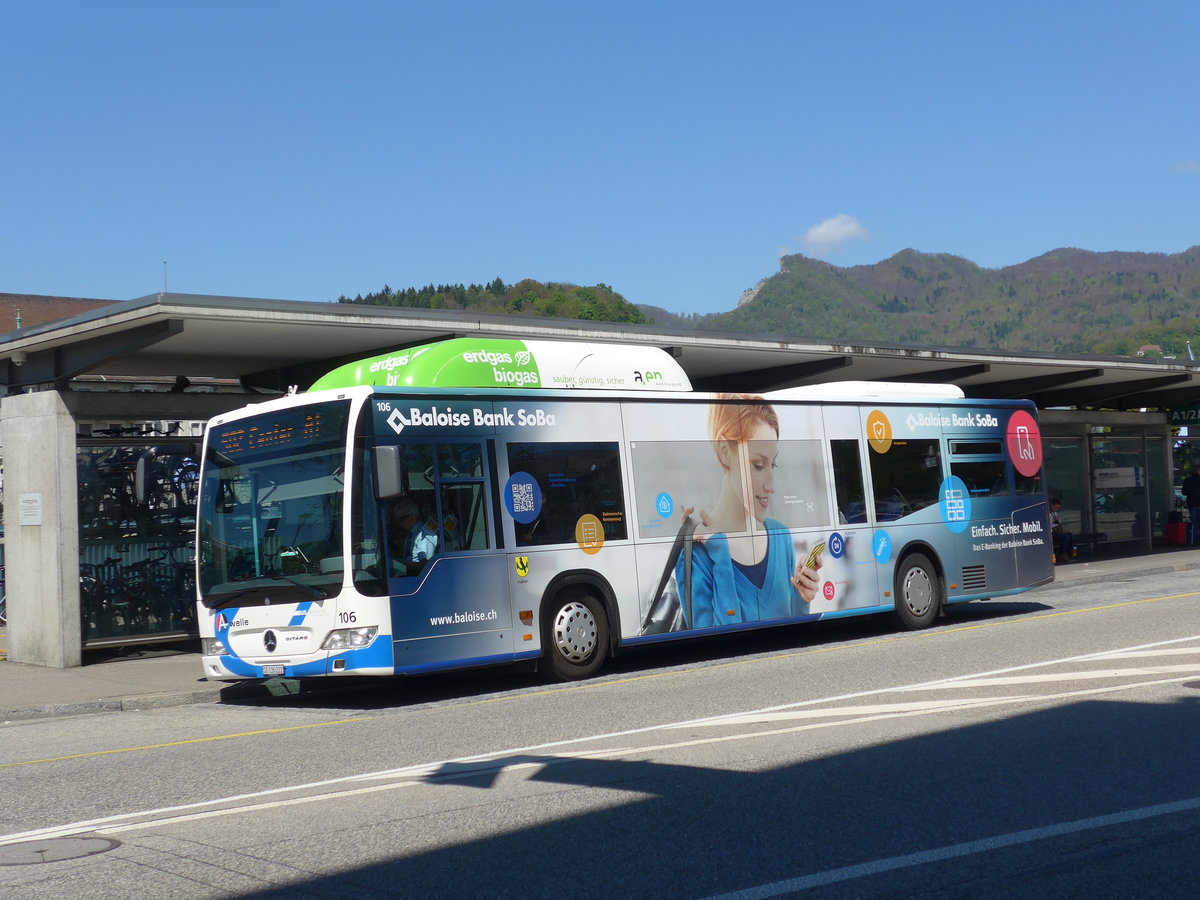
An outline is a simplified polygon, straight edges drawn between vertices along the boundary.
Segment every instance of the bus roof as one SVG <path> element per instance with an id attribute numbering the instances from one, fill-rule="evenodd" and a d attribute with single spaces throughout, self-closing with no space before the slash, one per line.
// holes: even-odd
<path id="1" fill-rule="evenodd" d="M 768 399 L 789 400 L 841 400 L 861 398 L 866 399 L 903 399 L 920 400 L 943 399 L 963 399 L 966 395 L 958 385 L 934 383 L 901 383 L 870 381 L 842 381 L 781 389 L 767 394 Z"/>
<path id="2" fill-rule="evenodd" d="M 318 379 L 309 390 L 315 391 L 363 385 L 403 387 L 459 388 L 599 389 L 625 391 L 691 391 L 690 381 L 677 361 L 661 348 L 650 346 L 485 338 L 455 338 L 371 357 L 338 367 Z"/>

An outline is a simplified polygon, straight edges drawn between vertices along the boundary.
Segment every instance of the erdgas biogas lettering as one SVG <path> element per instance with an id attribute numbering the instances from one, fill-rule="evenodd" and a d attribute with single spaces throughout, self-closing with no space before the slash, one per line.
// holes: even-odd
<path id="1" fill-rule="evenodd" d="M 369 371 L 373 373 L 380 371 L 385 371 L 389 372 L 398 367 L 406 366 L 410 360 L 409 356 L 406 354 L 375 361 L 370 364 Z"/>
<path id="2" fill-rule="evenodd" d="M 498 384 L 509 384 L 517 386 L 522 386 L 539 383 L 539 378 L 538 373 L 531 371 L 521 371 L 492 367 L 494 379 Z"/>
<path id="3" fill-rule="evenodd" d="M 478 350 L 480 351 L 466 352 L 461 355 L 464 362 L 471 363 L 482 362 L 494 366 L 501 364 L 512 364 L 513 358 L 508 352 L 497 352 L 486 350 Z"/>
<path id="4" fill-rule="evenodd" d="M 520 358 L 515 360 L 511 354 L 501 351 L 479 350 L 462 353 L 462 360 L 467 363 L 480 363 L 491 366 L 493 378 L 496 383 L 517 386 L 525 386 L 539 383 L 539 376 L 536 371 L 518 370 L 503 368 L 515 362 L 520 365 L 526 364 L 528 360 Z"/>

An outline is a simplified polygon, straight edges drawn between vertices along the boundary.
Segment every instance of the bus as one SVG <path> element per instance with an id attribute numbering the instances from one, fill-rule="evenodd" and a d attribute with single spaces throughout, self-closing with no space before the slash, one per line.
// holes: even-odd
<path id="1" fill-rule="evenodd" d="M 205 675 L 214 680 L 410 674 L 529 661 L 561 681 L 589 677 L 623 648 L 702 635 L 885 612 L 909 630 L 930 626 L 949 604 L 1014 594 L 1054 579 L 1036 409 L 1026 401 L 966 399 L 956 386 L 846 382 L 755 394 L 697 393 L 672 355 L 650 346 L 455 337 L 366 359 L 333 370 L 309 388 L 216 417 L 207 426 L 202 454 L 196 537 L 198 612 Z"/>

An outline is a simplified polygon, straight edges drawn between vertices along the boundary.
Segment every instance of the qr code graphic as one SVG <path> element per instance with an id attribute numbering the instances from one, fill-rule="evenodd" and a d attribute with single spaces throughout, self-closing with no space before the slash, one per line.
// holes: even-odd
<path id="1" fill-rule="evenodd" d="M 534 496 L 532 483 L 518 483 L 512 485 L 512 505 L 514 513 L 530 512 L 534 512 Z"/>
<path id="2" fill-rule="evenodd" d="M 963 491 L 956 489 L 949 489 L 944 492 L 944 505 L 946 520 L 951 522 L 966 521 L 966 506 Z"/>

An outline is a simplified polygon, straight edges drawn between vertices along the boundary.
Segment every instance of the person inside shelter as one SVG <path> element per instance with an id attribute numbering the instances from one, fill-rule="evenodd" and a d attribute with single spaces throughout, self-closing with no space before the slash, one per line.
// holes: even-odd
<path id="1" fill-rule="evenodd" d="M 1061 520 L 1059 512 L 1062 505 L 1061 498 L 1053 497 L 1049 501 L 1050 530 L 1056 561 L 1067 562 L 1074 560 L 1076 556 L 1075 538 L 1074 534 L 1066 529 Z"/>
<path id="2" fill-rule="evenodd" d="M 1196 465 L 1189 476 L 1183 479 L 1181 486 L 1181 492 L 1185 498 L 1189 512 L 1186 540 L 1188 545 L 1194 545 L 1200 542 L 1200 465 Z"/>
<path id="3" fill-rule="evenodd" d="M 393 574 L 410 575 L 417 574 L 437 551 L 437 532 L 421 514 L 417 503 L 411 496 L 403 495 L 392 501 L 388 511 L 388 544 L 391 570 Z"/>

